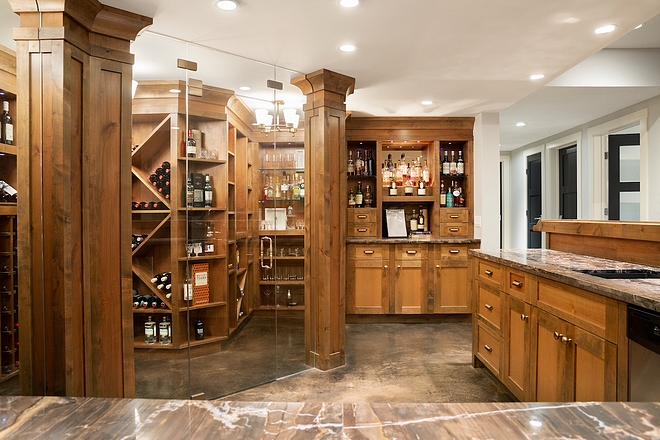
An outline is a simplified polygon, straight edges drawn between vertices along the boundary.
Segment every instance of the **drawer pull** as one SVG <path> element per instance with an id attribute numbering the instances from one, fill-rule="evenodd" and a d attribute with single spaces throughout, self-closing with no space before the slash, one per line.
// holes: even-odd
<path id="1" fill-rule="evenodd" d="M 383 267 L 386 271 L 388 269 L 388 265 L 386 265 Z"/>
<path id="2" fill-rule="evenodd" d="M 519 281 L 514 280 L 513 282 L 512 280 L 512 285 L 516 287 L 522 287 L 523 285 L 523 283 Z"/>
<path id="3" fill-rule="evenodd" d="M 436 265 L 436 269 L 440 269 L 440 265 Z"/>
<path id="4" fill-rule="evenodd" d="M 449 215 L 449 218 L 453 219 L 457 219 L 460 217 L 457 215 Z"/>
<path id="5" fill-rule="evenodd" d="M 569 345 L 572 341 L 572 339 L 565 336 L 562 336 L 561 341 L 561 343 L 565 345 Z"/>
<path id="6" fill-rule="evenodd" d="M 521 321 L 526 321 L 528 319 L 528 315 L 523 314 L 522 313 L 520 317 Z"/>
<path id="7" fill-rule="evenodd" d="M 407 254 L 409 254 L 413 255 L 417 253 L 417 251 L 415 250 L 409 250 L 408 249 Z"/>
<path id="8" fill-rule="evenodd" d="M 449 231 L 452 232 L 457 232 L 461 229 L 457 228 L 449 228 Z"/>
<path id="9" fill-rule="evenodd" d="M 490 276 L 494 275 L 492 274 L 494 273 L 490 270 L 485 270 L 485 275 Z"/>
<path id="10" fill-rule="evenodd" d="M 366 254 L 371 255 L 369 254 L 374 254 L 374 250 L 364 250 L 363 253 Z"/>
<path id="11" fill-rule="evenodd" d="M 492 353 L 492 348 L 487 344 L 485 344 L 484 347 L 484 349 L 490 353 L 491 351 Z"/>
<path id="12" fill-rule="evenodd" d="M 453 254 L 457 254 L 460 253 L 460 250 L 449 250 L 449 253 Z"/>
<path id="13" fill-rule="evenodd" d="M 554 339 L 557 340 L 561 339 L 563 336 L 564 338 L 563 334 L 561 334 L 555 331 L 553 335 Z"/>
<path id="14" fill-rule="evenodd" d="M 357 232 L 359 232 L 363 233 L 368 231 L 368 229 L 366 228 L 359 228 L 358 227 Z"/>
<path id="15" fill-rule="evenodd" d="M 362 215 L 357 215 L 357 218 L 360 219 L 366 219 L 367 217 L 367 215 L 361 214 Z"/>
<path id="16" fill-rule="evenodd" d="M 493 310 L 493 306 L 490 304 L 487 303 L 483 306 L 487 309 L 492 311 Z"/>

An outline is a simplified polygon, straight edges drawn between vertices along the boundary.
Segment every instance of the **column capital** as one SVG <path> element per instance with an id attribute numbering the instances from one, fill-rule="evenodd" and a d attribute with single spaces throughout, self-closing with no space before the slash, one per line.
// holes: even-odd
<path id="1" fill-rule="evenodd" d="M 296 77 L 291 80 L 291 84 L 299 88 L 307 97 L 307 102 L 304 108 L 305 110 L 319 107 L 329 107 L 345 111 L 345 101 L 348 96 L 354 92 L 355 82 L 354 78 L 325 69 L 321 69 L 314 72 Z"/>

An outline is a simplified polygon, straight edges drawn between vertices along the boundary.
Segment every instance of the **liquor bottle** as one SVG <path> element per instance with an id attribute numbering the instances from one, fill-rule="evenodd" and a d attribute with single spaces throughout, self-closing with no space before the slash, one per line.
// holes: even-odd
<path id="1" fill-rule="evenodd" d="M 420 206 L 420 207 L 417 224 L 417 231 L 422 232 L 424 231 L 425 227 L 425 218 L 422 211 L 422 206 Z"/>
<path id="2" fill-rule="evenodd" d="M 361 155 L 361 150 L 357 150 L 356 155 L 357 153 L 357 157 L 355 163 L 355 174 L 356 176 L 360 176 L 364 174 L 364 163 L 363 159 Z"/>
<path id="3" fill-rule="evenodd" d="M 449 163 L 447 151 L 445 149 L 442 165 L 442 174 L 445 175 L 449 175 L 450 173 L 450 163 Z"/>
<path id="4" fill-rule="evenodd" d="M 424 164 L 422 171 L 422 178 L 424 182 L 427 187 L 431 185 L 431 173 L 426 160 L 425 159 Z"/>
<path id="5" fill-rule="evenodd" d="M 389 193 L 390 196 L 397 196 L 397 185 L 395 180 L 393 179 L 392 178 Z"/>
<path id="6" fill-rule="evenodd" d="M 366 161 L 366 174 L 369 176 L 374 176 L 375 174 L 375 160 L 372 156 L 372 151 L 368 149 L 368 157 Z"/>
<path id="7" fill-rule="evenodd" d="M 152 320 L 152 316 L 149 315 L 144 325 L 145 343 L 149 345 L 155 344 L 157 340 L 156 329 L 156 323 Z"/>
<path id="8" fill-rule="evenodd" d="M 452 182 L 454 204 L 457 208 L 462 206 L 462 189 L 458 186 L 456 182 Z"/>
<path id="9" fill-rule="evenodd" d="M 203 322 L 199 317 L 195 324 L 195 339 L 198 340 L 203 340 L 204 338 L 204 324 Z"/>
<path id="10" fill-rule="evenodd" d="M 13 124 L 12 119 L 9 113 L 9 101 L 3 101 L 3 112 L 0 118 L 0 123 L 1 129 L 0 142 L 8 145 L 12 145 L 13 141 Z"/>
<path id="11" fill-rule="evenodd" d="M 364 206 L 367 208 L 371 208 L 373 205 L 373 194 L 370 185 L 367 185 L 366 188 L 364 196 Z"/>
<path id="12" fill-rule="evenodd" d="M 442 207 L 446 207 L 446 197 L 447 193 L 444 185 L 444 181 L 441 181 L 440 201 L 440 206 Z"/>
<path id="13" fill-rule="evenodd" d="M 449 164 L 450 170 L 450 174 L 452 175 L 456 175 L 457 171 L 457 164 L 455 160 L 454 153 L 453 149 L 451 152 L 451 159 Z"/>
<path id="14" fill-rule="evenodd" d="M 305 194 L 304 180 L 301 176 L 300 183 L 300 200 L 304 200 Z"/>
<path id="15" fill-rule="evenodd" d="M 268 175 L 266 175 L 267 184 L 266 191 L 266 199 L 271 201 L 274 197 L 275 191 L 274 193 L 274 188 L 272 178 L 272 176 L 268 177 Z"/>
<path id="16" fill-rule="evenodd" d="M 300 185 L 299 181 L 298 174 L 295 174 L 294 177 L 293 196 L 293 200 L 300 200 Z"/>
<path id="17" fill-rule="evenodd" d="M 454 200 L 453 189 L 451 185 L 450 186 L 446 195 L 446 207 L 448 208 L 450 208 L 454 207 Z"/>
<path id="18" fill-rule="evenodd" d="M 282 182 L 280 186 L 281 197 L 283 200 L 287 200 L 288 196 L 288 191 L 287 176 L 285 171 L 283 171 L 282 176 Z"/>
<path id="19" fill-rule="evenodd" d="M 413 196 L 414 194 L 414 186 L 411 179 L 410 180 L 410 176 L 408 176 L 405 182 L 404 189 L 404 195 L 407 196 Z"/>
<path id="20" fill-rule="evenodd" d="M 417 196 L 424 196 L 426 195 L 426 191 L 425 184 L 423 179 L 419 179 L 418 182 Z"/>
<path id="21" fill-rule="evenodd" d="M 171 326 L 171 322 L 169 322 L 167 316 L 163 316 L 162 320 L 159 324 L 159 341 L 161 345 L 169 345 L 172 343 L 171 339 L 172 335 Z"/>
<path id="22" fill-rule="evenodd" d="M 347 167 L 347 175 L 350 176 L 354 176 L 355 174 L 355 167 L 352 156 L 352 150 L 349 150 L 349 157 Z"/>
<path id="23" fill-rule="evenodd" d="M 382 186 L 384 188 L 386 188 L 390 186 L 390 172 L 388 168 L 387 170 L 386 164 L 387 163 L 383 162 L 381 170 Z"/>
<path id="24" fill-rule="evenodd" d="M 186 206 L 189 207 L 193 207 L 194 205 L 194 187 L 192 181 L 192 174 L 190 174 L 189 173 L 187 182 L 186 199 Z"/>
<path id="25" fill-rule="evenodd" d="M 462 150 L 459 150 L 458 153 L 457 171 L 457 175 L 464 175 L 464 161 L 462 155 Z"/>
<path id="26" fill-rule="evenodd" d="M 275 199 L 276 200 L 277 200 L 281 199 L 282 195 L 281 191 L 281 187 L 279 179 L 279 176 L 276 176 L 275 191 L 274 195 Z"/>
<path id="27" fill-rule="evenodd" d="M 348 204 L 348 208 L 355 208 L 356 204 L 356 199 L 354 193 L 352 189 L 350 189 L 349 192 Z"/>
<path id="28" fill-rule="evenodd" d="M 363 197 L 362 186 L 361 181 L 358 181 L 357 186 L 355 197 L 355 207 L 358 208 L 362 208 L 363 206 Z"/>
<path id="29" fill-rule="evenodd" d="M 410 221 L 410 232 L 415 232 L 417 231 L 418 217 L 416 213 L 415 209 L 412 210 L 412 215 Z"/>
<path id="30" fill-rule="evenodd" d="M 409 178 L 412 183 L 412 186 L 417 186 L 418 182 L 418 178 L 419 176 L 417 172 L 417 168 L 415 163 L 413 163 L 413 166 L 408 166 L 409 172 L 408 170 L 409 176 Z"/>
<path id="31" fill-rule="evenodd" d="M 204 201 L 204 187 L 200 182 L 196 183 L 193 176 L 193 207 L 199 208 L 203 208 L 205 204 Z"/>
<path id="32" fill-rule="evenodd" d="M 187 157 L 191 158 L 195 158 L 197 149 L 196 146 L 196 142 L 193 136 L 193 134 L 192 129 L 188 129 L 188 137 L 186 145 L 186 153 Z"/>
<path id="33" fill-rule="evenodd" d="M 212 206 L 213 194 L 213 189 L 210 182 L 210 178 L 209 174 L 205 175 L 204 197 L 204 207 L 209 208 L 213 207 Z"/>

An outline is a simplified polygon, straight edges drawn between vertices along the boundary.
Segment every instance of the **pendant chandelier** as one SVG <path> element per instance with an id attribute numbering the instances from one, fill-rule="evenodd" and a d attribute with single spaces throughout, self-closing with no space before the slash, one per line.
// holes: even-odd
<path id="1" fill-rule="evenodd" d="M 274 80 L 267 80 L 267 86 L 273 89 L 273 95 L 274 115 L 269 113 L 267 109 L 255 109 L 256 125 L 262 133 L 279 132 L 286 132 L 295 133 L 298 127 L 300 116 L 294 108 L 282 108 L 284 101 L 277 99 L 277 90 L 282 90 L 283 86 L 282 83 Z M 280 123 L 280 111 L 281 107 L 284 119 L 284 123 Z"/>

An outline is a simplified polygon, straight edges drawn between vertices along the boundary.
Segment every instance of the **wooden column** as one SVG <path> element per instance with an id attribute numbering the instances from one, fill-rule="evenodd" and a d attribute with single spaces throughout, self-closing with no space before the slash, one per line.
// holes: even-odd
<path id="1" fill-rule="evenodd" d="M 15 126 L 21 143 L 17 160 L 19 204 L 19 307 L 21 359 L 20 374 L 21 394 L 83 396 L 130 397 L 134 395 L 131 288 L 132 284 L 130 240 L 131 230 L 131 88 L 133 56 L 130 52 L 130 42 L 140 30 L 152 23 L 150 18 L 103 5 L 96 0 L 9 0 L 14 12 L 20 15 L 20 27 L 13 30 L 17 46 L 17 111 Z"/>
<path id="2" fill-rule="evenodd" d="M 315 72 L 292 79 L 291 83 L 301 89 L 308 99 L 304 107 L 305 117 L 305 225 L 305 247 L 306 363 L 322 370 L 328 370 L 345 364 L 345 310 L 346 276 L 346 173 L 343 152 L 346 148 L 345 129 L 345 98 L 353 92 L 355 79 L 327 70 L 320 70 Z"/>

